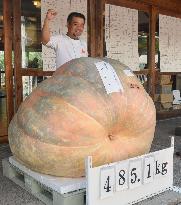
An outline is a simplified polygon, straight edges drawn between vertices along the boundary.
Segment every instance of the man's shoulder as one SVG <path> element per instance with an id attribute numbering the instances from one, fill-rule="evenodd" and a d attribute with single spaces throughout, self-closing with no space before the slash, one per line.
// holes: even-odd
<path id="1" fill-rule="evenodd" d="M 58 39 L 63 38 L 63 34 L 54 34 L 50 37 Z"/>

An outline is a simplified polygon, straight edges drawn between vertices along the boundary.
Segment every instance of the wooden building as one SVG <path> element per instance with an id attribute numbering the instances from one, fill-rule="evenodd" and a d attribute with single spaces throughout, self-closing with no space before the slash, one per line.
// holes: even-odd
<path id="1" fill-rule="evenodd" d="M 156 88 L 157 80 L 163 75 L 172 75 L 175 79 L 181 72 L 161 72 L 155 67 L 156 43 L 156 35 L 155 37 L 158 15 L 160 14 L 177 18 L 181 18 L 181 4 L 180 0 L 87 0 L 87 26 L 88 48 L 90 56 L 95 57 L 101 57 L 105 56 L 105 5 L 108 4 L 134 9 L 145 12 L 149 16 L 148 33 L 148 59 L 147 68 L 139 71 L 135 71 L 136 74 L 142 74 L 146 75 L 148 79 L 147 90 L 151 97 L 155 100 Z M 23 99 L 23 84 L 22 80 L 23 76 L 51 76 L 54 71 L 44 71 L 41 69 L 34 69 L 30 67 L 26 68 L 22 68 L 22 54 L 21 21 L 22 21 L 21 17 L 23 14 L 22 5 L 29 4 L 26 2 L 32 3 L 32 1 L 18 0 L 1 0 L 3 16 L 3 43 L 1 46 L 4 51 L 5 79 L 6 107 L 5 118 L 7 121 L 7 125 L 5 128 L 6 132 L 0 133 L 0 142 L 7 142 L 7 127 L 13 116 L 16 112 Z M 179 116 L 181 115 L 181 109 L 177 109 L 173 110 L 167 110 L 157 111 L 157 118 Z M 31 7 L 27 6 L 26 13 L 36 16 L 41 16 Z M 13 59 L 12 58 L 12 51 L 14 51 L 14 66 L 12 66 Z"/>

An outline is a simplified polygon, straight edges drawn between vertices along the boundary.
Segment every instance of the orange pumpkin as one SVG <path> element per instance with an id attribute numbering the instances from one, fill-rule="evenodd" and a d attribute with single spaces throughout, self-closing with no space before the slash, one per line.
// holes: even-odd
<path id="1" fill-rule="evenodd" d="M 11 122 L 9 128 L 9 141 L 12 152 L 17 159 L 31 169 L 43 173 L 57 176 L 72 177 L 79 177 L 85 175 L 84 164 L 84 159 L 88 156 L 93 156 L 93 166 L 98 166 L 103 164 L 126 159 L 149 152 L 154 134 L 155 126 L 155 108 L 153 102 L 140 83 L 135 75 L 127 75 L 125 71 L 128 67 L 113 59 L 81 58 L 70 61 L 58 69 L 52 77 L 42 82 L 26 99 L 21 105 L 18 111 Z M 114 69 L 123 87 L 123 91 L 117 92 L 107 93 L 100 75 L 95 64 L 95 63 L 102 61 L 108 62 Z"/>

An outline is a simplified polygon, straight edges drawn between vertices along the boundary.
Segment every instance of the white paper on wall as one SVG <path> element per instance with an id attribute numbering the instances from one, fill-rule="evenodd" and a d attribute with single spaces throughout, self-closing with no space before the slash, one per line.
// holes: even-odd
<path id="1" fill-rule="evenodd" d="M 162 72 L 181 72 L 181 24 L 181 19 L 173 17 L 163 15 L 159 15 L 159 40 L 160 60 L 160 68 Z"/>
<path id="2" fill-rule="evenodd" d="M 114 59 L 118 60 L 123 63 L 125 64 L 133 70 L 139 70 L 139 64 L 138 43 L 138 11 L 133 9 L 125 8 L 123 7 L 106 4 L 105 19 L 105 36 L 106 44 L 107 56 Z"/>
<path id="3" fill-rule="evenodd" d="M 66 23 L 68 14 L 74 11 L 77 12 L 83 13 L 87 19 L 87 0 L 69 0 L 71 1 L 63 0 L 42 0 L 41 3 L 41 12 L 42 26 L 47 10 L 49 9 L 53 9 L 57 11 L 57 15 L 55 19 L 50 23 L 50 26 L 51 34 L 59 34 L 64 33 L 64 35 L 67 31 Z M 55 56 L 56 58 L 55 53 L 53 49 L 42 46 L 42 52 L 43 66 L 43 70 L 47 71 L 50 70 L 54 70 L 56 69 Z M 82 40 L 83 38 L 86 42 L 87 40 L 87 21 L 86 22 L 83 35 L 82 36 Z"/>

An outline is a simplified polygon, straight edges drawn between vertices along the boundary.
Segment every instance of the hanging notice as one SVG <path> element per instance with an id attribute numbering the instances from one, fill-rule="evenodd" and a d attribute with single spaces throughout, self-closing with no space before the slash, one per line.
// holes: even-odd
<path id="1" fill-rule="evenodd" d="M 122 84 L 113 67 L 108 63 L 104 61 L 100 61 L 102 62 L 95 63 L 97 69 L 99 73 L 105 88 L 108 95 L 109 94 L 115 92 L 123 92 L 123 88 Z"/>

